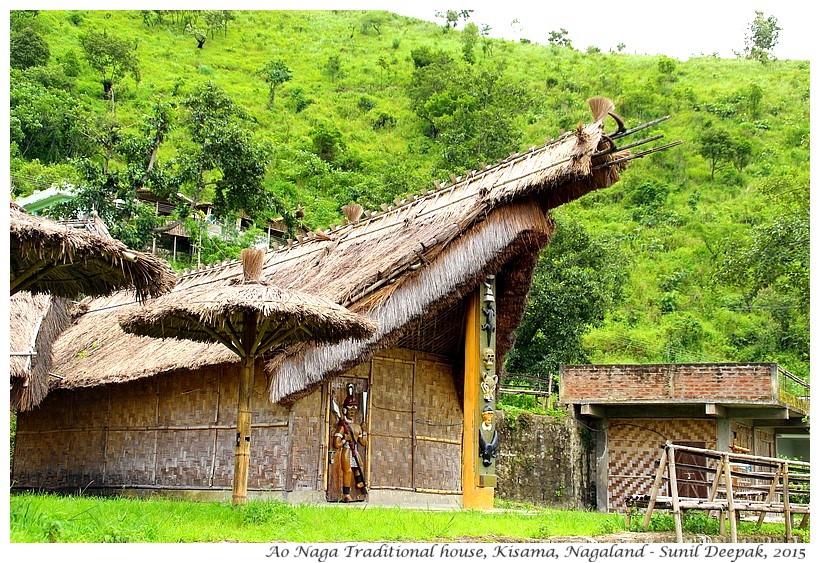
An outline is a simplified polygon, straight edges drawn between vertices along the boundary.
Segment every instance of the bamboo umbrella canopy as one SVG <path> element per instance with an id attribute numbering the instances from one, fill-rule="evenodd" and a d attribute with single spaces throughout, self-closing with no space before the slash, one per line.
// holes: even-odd
<path id="1" fill-rule="evenodd" d="M 150 296 L 158 296 L 172 289 L 176 282 L 176 277 L 167 263 L 151 254 L 130 250 L 121 242 L 113 238 L 79 230 L 48 219 L 31 215 L 12 202 L 10 208 L 10 254 L 11 260 L 10 283 L 11 295 L 26 289 L 32 293 L 48 293 L 60 297 L 75 298 L 81 295 L 102 296 L 124 289 L 132 289 L 140 302 Z"/>
<path id="2" fill-rule="evenodd" d="M 244 278 L 222 287 L 206 287 L 183 292 L 174 292 L 142 305 L 132 307 L 118 318 L 124 332 L 145 336 L 221 343 L 240 357 L 240 378 L 233 490 L 233 504 L 246 504 L 251 430 L 251 398 L 254 381 L 256 359 L 274 348 L 298 342 L 331 343 L 351 338 L 360 339 L 370 337 L 377 329 L 376 322 L 352 312 L 329 300 L 299 292 L 286 291 L 260 280 L 265 251 L 243 250 L 242 255 Z"/>

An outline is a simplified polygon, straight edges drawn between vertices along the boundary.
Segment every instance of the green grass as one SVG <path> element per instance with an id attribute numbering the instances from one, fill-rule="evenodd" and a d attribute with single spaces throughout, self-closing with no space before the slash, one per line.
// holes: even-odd
<path id="1" fill-rule="evenodd" d="M 520 510 L 510 509 L 486 512 L 473 510 L 438 511 L 376 507 L 364 505 L 293 505 L 275 501 L 252 501 L 243 507 L 234 507 L 226 502 L 204 502 L 158 499 L 145 500 L 23 493 L 11 497 L 10 538 L 13 543 L 51 542 L 70 543 L 99 543 L 260 542 L 278 541 L 306 543 L 312 542 L 381 541 L 411 542 L 471 538 L 477 541 L 491 541 L 496 538 L 546 538 L 552 535 L 578 534 L 593 535 L 605 533 L 618 525 L 618 516 L 592 512 L 574 512 L 545 509 Z M 340 526 L 338 522 L 356 522 L 355 526 Z"/>
<path id="2" fill-rule="evenodd" d="M 497 511 L 460 510 L 442 511 L 377 507 L 362 505 L 293 505 L 276 501 L 252 501 L 242 507 L 235 507 L 226 502 L 203 502 L 160 499 L 139 499 L 24 493 L 10 497 L 10 543 L 139 543 L 294 542 L 298 543 L 343 542 L 447 542 L 460 541 L 485 542 L 543 540 L 558 536 L 598 536 L 626 530 L 623 515 L 552 509 L 499 501 Z M 687 518 L 685 525 L 693 533 L 713 533 L 709 518 Z M 674 531 L 672 518 L 659 513 L 653 516 L 651 531 Z M 765 524 L 761 533 L 783 536 L 784 526 Z M 740 533 L 755 534 L 752 523 L 744 523 Z M 632 530 L 639 531 L 633 518 Z"/>

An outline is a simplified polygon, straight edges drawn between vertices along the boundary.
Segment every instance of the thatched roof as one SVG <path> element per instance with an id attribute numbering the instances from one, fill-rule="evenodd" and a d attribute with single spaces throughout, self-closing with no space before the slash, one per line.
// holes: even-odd
<path id="1" fill-rule="evenodd" d="M 46 293 L 69 298 L 107 295 L 122 289 L 131 289 L 139 300 L 161 295 L 171 289 L 177 278 L 168 264 L 151 254 L 130 250 L 122 243 L 100 231 L 101 225 L 94 223 L 95 230 L 79 229 L 44 218 L 28 214 L 11 202 L 10 213 L 11 294 L 25 290 L 35 293 Z"/>
<path id="2" fill-rule="evenodd" d="M 266 365 L 272 402 L 293 399 L 328 377 L 345 371 L 384 347 L 395 343 L 409 327 L 472 291 L 486 275 L 499 273 L 497 344 L 500 358 L 512 345 L 512 334 L 522 315 L 533 268 L 541 248 L 547 244 L 554 228 L 548 210 L 614 183 L 630 157 L 628 151 L 615 151 L 612 142 L 630 131 L 607 137 L 603 125 L 604 114 L 596 121 L 526 153 L 513 155 L 493 166 L 451 180 L 426 193 L 400 201 L 343 226 L 313 233 L 265 254 L 264 279 L 282 288 L 321 296 L 379 322 L 379 330 L 367 340 L 350 340 L 334 345 L 315 346 L 297 345 L 270 358 Z M 93 301 L 88 312 L 57 341 L 55 370 L 65 377 L 60 386 L 67 388 L 100 385 L 237 360 L 224 346 L 189 343 L 169 343 L 123 333 L 117 325 L 117 312 L 125 302 L 114 296 Z M 215 288 L 227 285 L 243 271 L 237 261 L 184 274 L 171 295 L 184 295 L 201 287 Z"/>
<path id="3" fill-rule="evenodd" d="M 70 313 L 71 301 L 46 294 L 36 295 L 23 291 L 11 296 L 10 305 L 10 326 L 9 337 L 11 350 L 10 367 L 11 388 L 10 395 L 12 409 L 29 410 L 38 404 L 47 395 L 49 388 L 49 372 L 52 360 L 52 345 L 57 336 L 71 323 Z"/>

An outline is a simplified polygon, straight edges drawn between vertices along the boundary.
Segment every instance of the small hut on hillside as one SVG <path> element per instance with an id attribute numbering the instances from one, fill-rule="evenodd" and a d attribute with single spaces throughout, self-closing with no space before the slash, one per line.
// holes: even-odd
<path id="1" fill-rule="evenodd" d="M 605 135 L 606 111 L 596 113 L 594 121 L 544 145 L 438 186 L 434 190 L 352 218 L 345 225 L 312 233 L 266 254 L 262 279 L 282 288 L 321 296 L 378 322 L 378 331 L 368 340 L 351 339 L 332 345 L 299 344 L 273 350 L 258 363 L 254 391 L 255 413 L 248 495 L 270 495 L 296 501 L 340 500 L 346 470 L 343 423 L 355 426 L 357 456 L 366 486 L 350 494 L 357 500 L 386 504 L 415 503 L 482 508 L 492 507 L 497 443 L 492 427 L 498 364 L 513 344 L 513 332 L 521 318 L 538 253 L 549 241 L 554 228 L 550 209 L 617 182 L 627 160 L 642 155 L 617 150 L 613 142 L 641 128 Z M 125 334 L 116 321 L 127 299 L 117 294 L 94 300 L 86 312 L 56 341 L 54 371 L 64 377 L 38 410 L 21 415 L 18 422 L 12 481 L 15 488 L 153 491 L 183 490 L 225 499 L 230 493 L 235 434 L 239 363 L 223 345 L 153 339 Z M 173 291 L 182 295 L 196 287 L 226 285 L 243 273 L 237 261 L 184 274 Z"/>

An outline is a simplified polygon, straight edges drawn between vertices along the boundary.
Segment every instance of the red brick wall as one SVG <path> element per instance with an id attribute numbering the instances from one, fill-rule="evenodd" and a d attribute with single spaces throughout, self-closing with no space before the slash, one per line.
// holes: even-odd
<path id="1" fill-rule="evenodd" d="M 776 365 L 769 363 L 723 363 L 719 364 L 663 364 L 583 365 L 561 366 L 561 401 L 567 403 L 579 403 L 583 402 L 610 403 L 629 401 L 641 401 L 717 399 L 735 399 L 751 401 L 771 401 L 775 399 Z"/>

